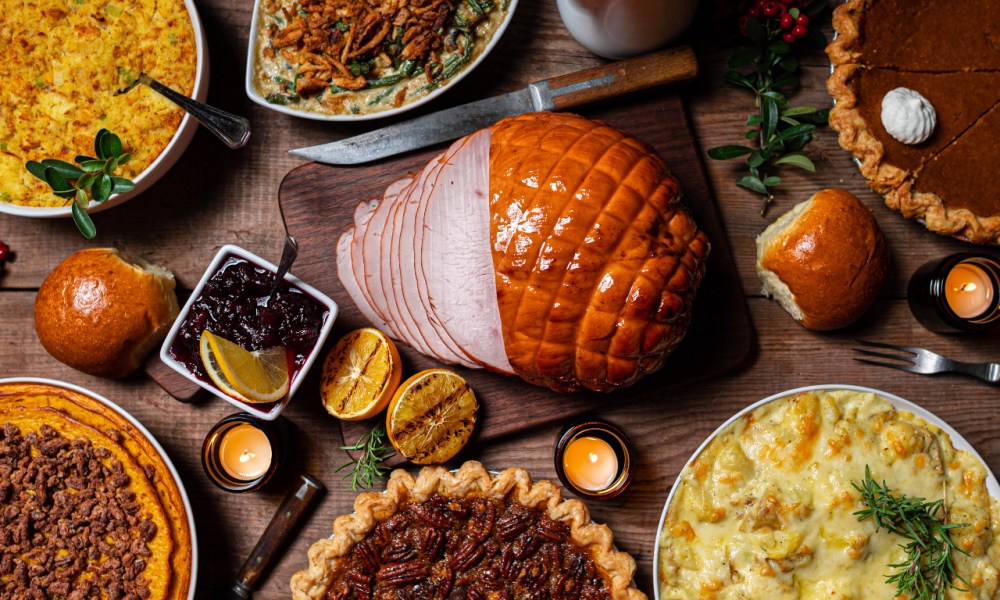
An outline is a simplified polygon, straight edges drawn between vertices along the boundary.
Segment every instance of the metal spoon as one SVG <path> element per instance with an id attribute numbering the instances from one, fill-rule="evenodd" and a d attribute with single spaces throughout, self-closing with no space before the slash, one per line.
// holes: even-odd
<path id="1" fill-rule="evenodd" d="M 298 249 L 297 239 L 288 232 L 287 224 L 280 201 L 278 203 L 279 212 L 285 233 L 284 245 L 276 274 L 276 278 L 270 293 L 272 297 L 279 289 L 284 277 L 297 257 Z"/>
<path id="2" fill-rule="evenodd" d="M 296 238 L 286 232 L 282 254 L 280 260 L 276 274 L 276 278 L 270 293 L 272 297 L 279 289 L 284 277 L 297 257 L 298 249 L 298 244 Z"/>
<path id="3" fill-rule="evenodd" d="M 140 84 L 146 85 L 179 106 L 231 148 L 235 149 L 244 146 L 250 138 L 250 125 L 247 119 L 208 105 L 183 95 L 153 79 L 145 73 L 141 73 L 128 87 L 117 91 L 116 96 L 129 91 Z"/>

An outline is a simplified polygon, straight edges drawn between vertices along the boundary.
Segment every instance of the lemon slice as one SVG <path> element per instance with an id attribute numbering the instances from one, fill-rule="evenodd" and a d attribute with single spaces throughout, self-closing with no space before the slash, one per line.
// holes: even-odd
<path id="1" fill-rule="evenodd" d="M 340 339 L 325 359 L 320 384 L 320 396 L 326 410 L 335 417 L 350 421 L 367 419 L 376 415 L 388 405 L 401 380 L 401 358 L 395 345 L 383 332 L 373 328 L 363 328 L 351 332 Z"/>
<path id="2" fill-rule="evenodd" d="M 288 394 L 290 380 L 288 368 L 287 350 L 282 346 L 256 351 L 248 351 L 235 343 L 212 333 L 208 330 L 204 330 L 200 338 L 200 352 L 203 363 L 212 381 L 224 391 L 250 403 L 264 403 L 278 401 Z"/>
<path id="3" fill-rule="evenodd" d="M 413 463 L 422 465 L 443 463 L 456 455 L 469 440 L 475 425 L 478 406 L 474 392 L 466 381 L 458 374 L 446 369 L 429 369 L 416 374 L 404 382 L 398 389 L 389 406 L 386 419 L 386 429 L 390 442 L 399 453 Z"/>

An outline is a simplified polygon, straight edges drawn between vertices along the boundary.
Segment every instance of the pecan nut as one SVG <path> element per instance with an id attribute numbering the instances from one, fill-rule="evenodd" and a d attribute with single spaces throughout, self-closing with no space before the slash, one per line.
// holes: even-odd
<path id="1" fill-rule="evenodd" d="M 426 565 L 418 561 L 408 561 L 383 565 L 379 570 L 376 576 L 377 581 L 381 584 L 398 586 L 405 585 L 410 585 L 422 582 L 429 576 L 430 572 Z"/>

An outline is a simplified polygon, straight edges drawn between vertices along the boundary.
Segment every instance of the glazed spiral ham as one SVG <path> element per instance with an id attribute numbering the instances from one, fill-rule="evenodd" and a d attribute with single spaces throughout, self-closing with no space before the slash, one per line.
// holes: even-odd
<path id="1" fill-rule="evenodd" d="M 354 226 L 341 236 L 337 250 L 338 275 L 343 285 L 366 319 L 419 351 L 447 363 L 517 375 L 560 392 L 584 388 L 604 392 L 629 385 L 660 367 L 685 334 L 710 244 L 680 201 L 680 188 L 656 153 L 644 143 L 605 124 L 566 113 L 533 113 L 508 119 L 459 140 L 420 171 L 391 184 L 381 200 L 363 203 L 355 211 Z"/>

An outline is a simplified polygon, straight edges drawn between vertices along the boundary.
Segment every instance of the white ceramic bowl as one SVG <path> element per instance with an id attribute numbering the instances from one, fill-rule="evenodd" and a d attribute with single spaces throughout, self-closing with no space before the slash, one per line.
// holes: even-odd
<path id="1" fill-rule="evenodd" d="M 250 32 L 250 40 L 248 47 L 247 66 L 245 80 L 245 87 L 248 97 L 256 103 L 282 113 L 303 118 L 322 121 L 341 121 L 352 122 L 378 119 L 388 117 L 402 113 L 432 101 L 463 79 L 481 63 L 497 44 L 511 22 L 519 0 L 510 0 L 506 16 L 480 54 L 468 65 L 443 85 L 417 100 L 389 110 L 361 115 L 328 115 L 297 109 L 291 106 L 269 103 L 254 87 L 254 68 L 257 52 L 258 37 L 257 33 L 260 15 L 261 0 L 255 0 Z"/>
<path id="2" fill-rule="evenodd" d="M 147 189 L 168 171 L 185 151 L 193 137 L 198 124 L 191 116 L 185 113 L 176 132 L 159 156 L 144 170 L 134 178 L 135 187 L 132 191 L 112 195 L 105 203 L 90 202 L 87 209 L 90 214 L 100 212 L 129 200 Z M 205 41 L 205 32 L 193 0 L 184 0 L 193 28 L 197 59 L 193 97 L 198 100 L 204 102 L 208 95 L 209 71 L 208 46 Z M 62 218 L 71 216 L 71 206 L 55 207 L 31 207 L 0 202 L 0 212 L 24 217 L 43 218 Z"/>
<path id="3" fill-rule="evenodd" d="M 338 306 L 331 298 L 289 273 L 284 276 L 284 281 L 309 295 L 327 308 L 328 313 L 321 327 L 318 339 L 305 361 L 302 367 L 290 383 L 289 392 L 282 400 L 274 404 L 266 411 L 232 397 L 219 390 L 214 384 L 199 379 L 181 363 L 170 356 L 169 350 L 175 339 L 194 302 L 200 295 L 209 278 L 217 272 L 228 256 L 236 256 L 276 274 L 277 266 L 235 245 L 224 245 L 216 255 L 180 312 L 162 345 L 160 351 L 160 359 L 171 368 L 214 395 L 227 401 L 242 410 L 262 419 L 273 420 L 279 416 L 299 387 L 319 354 L 329 334 L 338 313 Z"/>
<path id="4" fill-rule="evenodd" d="M 895 395 L 871 388 L 861 386 L 834 384 L 824 384 L 798 388 L 777 393 L 748 406 L 731 417 L 716 429 L 697 449 L 686 463 L 685 467 L 696 459 L 707 446 L 711 442 L 734 422 L 767 403 L 803 392 L 819 390 L 847 390 L 875 394 L 887 400 L 898 410 L 909 412 L 929 423 L 938 427 L 949 435 L 955 448 L 961 449 L 976 457 L 986 470 L 987 474 L 986 486 L 989 493 L 993 498 L 1000 499 L 1000 483 L 979 454 L 965 438 L 944 421 L 926 409 L 912 402 Z M 654 543 L 653 566 L 653 587 L 655 600 L 660 600 L 659 590 L 660 586 L 658 578 L 659 564 L 660 540 L 667 511 L 677 489 L 677 482 L 681 480 L 679 473 L 665 503 L 659 522 Z"/>
<path id="5" fill-rule="evenodd" d="M 18 377 L 14 378 L 0 378 L 0 384 L 15 383 L 28 383 L 43 384 L 67 389 L 87 396 L 103 404 L 120 415 L 128 421 L 149 441 L 166 465 L 179 491 L 184 507 L 191 539 L 192 560 L 191 565 L 191 576 L 186 599 L 190 600 L 194 599 L 197 580 L 198 558 L 198 545 L 193 511 L 183 483 L 174 465 L 162 447 L 152 434 L 136 419 L 121 407 L 104 397 L 82 387 L 60 381 L 43 378 Z"/>

